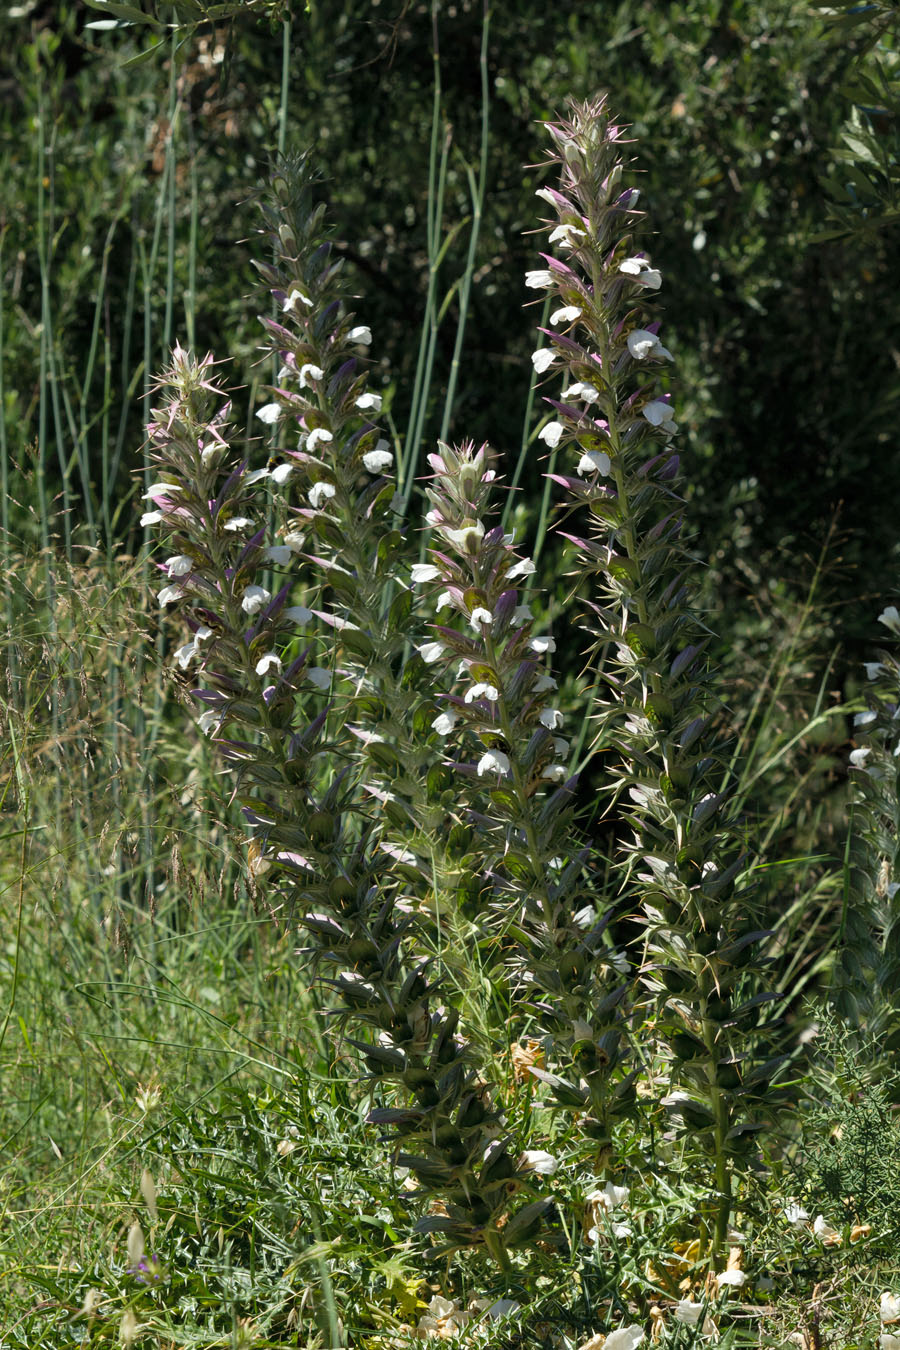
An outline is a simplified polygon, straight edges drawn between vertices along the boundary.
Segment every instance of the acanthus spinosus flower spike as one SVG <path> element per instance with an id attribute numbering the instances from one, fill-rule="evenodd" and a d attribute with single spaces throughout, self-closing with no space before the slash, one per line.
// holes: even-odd
<path id="1" fill-rule="evenodd" d="M 429 458 L 434 474 L 427 490 L 433 534 L 430 562 L 419 567 L 420 578 L 437 597 L 440 619 L 433 630 L 443 649 L 442 662 L 458 671 L 461 689 L 444 697 L 444 709 L 432 726 L 452 740 L 464 758 L 456 763 L 448 746 L 448 762 L 460 777 L 460 798 L 468 804 L 475 837 L 469 844 L 469 864 L 480 873 L 478 908 L 508 947 L 510 932 L 517 936 L 511 971 L 517 1003 L 548 1035 L 553 1072 L 534 1067 L 557 1105 L 578 1113 L 591 1150 L 605 1166 L 611 1162 L 613 1122 L 633 1107 L 636 1072 L 622 1072 L 628 1055 L 619 1008 L 627 987 L 610 962 L 605 939 L 607 916 L 594 910 L 588 886 L 590 851 L 575 833 L 572 816 L 575 780 L 568 767 L 569 745 L 563 734 L 564 716 L 555 704 L 556 682 L 544 663 L 556 648 L 552 637 L 535 633 L 533 615 L 518 584 L 536 571 L 532 560 L 518 556 L 509 537 L 487 520 L 497 475 L 488 449 L 468 443 L 456 448 L 441 444 Z"/>
<path id="2" fill-rule="evenodd" d="M 591 660 L 610 692 L 600 739 L 620 753 L 615 785 L 633 834 L 620 867 L 622 904 L 639 914 L 647 962 L 641 974 L 658 999 L 658 1028 L 676 1080 L 686 1087 L 670 1099 L 688 1131 L 708 1137 L 715 1162 L 714 1260 L 724 1244 L 731 1201 L 732 1161 L 761 1126 L 761 1108 L 774 1102 L 773 1079 L 782 1061 L 751 1056 L 746 1049 L 764 995 L 754 969 L 753 950 L 767 935 L 753 926 L 751 893 L 739 882 L 745 868 L 725 783 L 715 777 L 716 754 L 708 730 L 712 713 L 702 657 L 708 636 L 691 607 L 681 503 L 672 486 L 680 461 L 671 439 L 679 432 L 671 395 L 659 383 L 671 360 L 649 306 L 662 289 L 662 273 L 633 241 L 638 191 L 623 184 L 622 133 L 610 121 L 603 98 L 570 106 L 568 117 L 547 126 L 560 183 L 538 193 L 552 208 L 551 231 L 568 226 L 564 258 L 542 254 L 557 319 L 572 317 L 565 335 L 552 326 L 540 339 L 555 353 L 551 372 L 563 378 L 563 391 L 546 399 L 554 415 L 541 436 L 563 453 L 563 471 L 551 475 L 572 501 L 588 507 L 590 525 L 580 538 L 570 535 L 582 573 L 595 579 L 600 595 L 590 606 Z M 616 657 L 601 670 L 600 654 L 611 647 Z"/>

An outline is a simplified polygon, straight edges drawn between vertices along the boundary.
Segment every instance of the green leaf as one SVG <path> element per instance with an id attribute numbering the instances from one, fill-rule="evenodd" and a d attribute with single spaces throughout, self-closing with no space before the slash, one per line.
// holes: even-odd
<path id="1" fill-rule="evenodd" d="M 133 5 L 124 3 L 124 0 L 86 0 L 92 7 L 107 13 L 119 19 L 137 23 L 148 24 L 160 31 L 163 26 L 154 16 L 150 15 Z"/>

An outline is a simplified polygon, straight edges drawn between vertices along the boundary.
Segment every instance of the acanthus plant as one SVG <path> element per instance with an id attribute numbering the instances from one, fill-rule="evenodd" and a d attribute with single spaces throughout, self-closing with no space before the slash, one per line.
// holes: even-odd
<path id="1" fill-rule="evenodd" d="M 884 650 L 876 661 L 866 663 L 867 706 L 854 717 L 854 735 L 861 743 L 850 752 L 854 827 L 850 833 L 849 868 L 834 999 L 841 1014 L 856 1025 L 865 1020 L 868 1031 L 890 1037 L 888 1048 L 896 1047 L 898 1032 L 896 1002 L 900 981 L 900 728 L 900 662 L 895 651 Z M 877 617 L 895 639 L 900 639 L 900 612 L 891 604 Z"/>
<path id="2" fill-rule="evenodd" d="M 490 522 L 491 498 L 497 488 L 495 459 L 486 448 L 467 443 L 455 448 L 441 444 L 429 460 L 434 473 L 427 490 L 432 541 L 430 561 L 414 570 L 433 595 L 438 621 L 434 627 L 435 659 L 462 681 L 432 725 L 444 736 L 471 827 L 470 859 L 480 882 L 481 925 L 506 955 L 514 1035 L 540 1034 L 550 1069 L 532 1066 L 531 1073 L 549 1087 L 553 1103 L 576 1114 L 597 1168 L 613 1167 L 613 1128 L 634 1106 L 636 1069 L 626 1070 L 630 1058 L 622 1007 L 629 986 L 606 934 L 610 915 L 599 902 L 592 852 L 573 825 L 577 778 L 568 770 L 569 743 L 562 734 L 564 718 L 553 697 L 558 683 L 544 663 L 556 649 L 554 638 L 538 634 L 521 583 L 536 572 L 534 561 L 517 553 L 512 538 Z"/>
<path id="3" fill-rule="evenodd" d="M 299 333 L 268 321 L 296 388 L 277 390 L 277 402 L 262 410 L 266 422 L 286 412 L 277 464 L 251 470 L 229 447 L 229 401 L 208 357 L 199 360 L 178 348 L 160 383 L 166 395 L 148 431 L 159 479 L 147 492 L 155 505 L 142 522 L 162 527 L 170 552 L 160 604 L 179 603 L 194 635 L 174 654 L 177 666 L 199 673 L 200 729 L 210 736 L 234 775 L 234 794 L 252 831 L 249 872 L 295 915 L 313 941 L 307 951 L 372 1082 L 387 1088 L 388 1102 L 370 1116 L 400 1143 L 398 1157 L 438 1207 L 419 1221 L 420 1231 L 440 1235 L 445 1250 L 482 1245 L 503 1265 L 508 1249 L 532 1240 L 548 1203 L 531 1199 L 537 1174 L 507 1136 L 503 1107 L 460 1013 L 461 975 L 447 979 L 436 876 L 406 844 L 418 806 L 423 852 L 436 859 L 432 801 L 445 806 L 446 778 L 429 724 L 435 715 L 426 663 L 417 651 L 404 655 L 411 631 L 411 593 L 391 566 L 400 536 L 389 520 L 394 496 L 385 453 L 368 413 L 376 404 L 348 346 L 371 336 L 348 316 L 319 227 L 322 212 L 310 206 L 303 165 L 277 176 L 276 187 L 294 208 L 278 231 L 300 276 L 277 296 L 285 313 L 300 307 Z M 291 604 L 292 592 L 310 566 L 330 608 Z M 276 543 L 258 526 L 272 504 L 283 523 Z M 292 481 L 303 483 L 303 507 L 286 509 L 283 490 Z M 273 566 L 284 574 L 275 595 L 266 583 Z M 296 633 L 310 629 L 315 636 L 299 651 Z M 262 498 L 270 486 L 277 490 L 274 504 Z"/>
<path id="4" fill-rule="evenodd" d="M 559 182 L 537 192 L 553 212 L 549 242 L 557 247 L 525 279 L 530 288 L 551 294 L 550 327 L 533 359 L 537 372 L 565 382 L 539 437 L 572 461 L 571 471 L 551 475 L 589 525 L 573 536 L 577 574 L 598 596 L 588 607 L 589 664 L 609 693 L 598 705 L 598 744 L 617 753 L 612 785 L 629 835 L 619 861 L 620 903 L 630 917 L 641 982 L 653 1000 L 656 1043 L 670 1065 L 672 1119 L 713 1159 L 715 1173 L 709 1250 L 714 1263 L 726 1241 L 736 1159 L 742 1159 L 778 1099 L 773 1085 L 785 1058 L 766 1049 L 776 1035 L 774 1025 L 758 1027 L 766 1003 L 777 996 L 767 985 L 766 933 L 754 921 L 754 899 L 741 822 L 732 808 L 705 652 L 709 635 L 692 604 L 682 503 L 673 488 L 680 462 L 672 442 L 677 430 L 672 398 L 662 382 L 673 358 L 661 341 L 652 310 L 662 274 L 633 242 L 638 190 L 622 185 L 624 136 L 600 99 L 570 106 L 568 118 L 548 126 Z"/>

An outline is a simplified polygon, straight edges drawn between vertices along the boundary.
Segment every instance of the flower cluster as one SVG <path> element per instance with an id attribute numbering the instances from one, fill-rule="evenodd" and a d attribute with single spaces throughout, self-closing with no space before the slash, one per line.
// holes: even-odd
<path id="1" fill-rule="evenodd" d="M 757 947 L 766 935 L 753 923 L 751 897 L 740 879 L 746 870 L 710 726 L 713 712 L 703 654 L 709 637 L 692 608 L 681 501 L 673 490 L 680 460 L 673 443 L 678 427 L 665 379 L 673 354 L 662 344 L 651 306 L 662 285 L 662 274 L 633 242 L 638 191 L 623 185 L 622 129 L 610 121 L 603 99 L 571 106 L 569 117 L 549 127 L 560 184 L 538 190 L 552 212 L 550 240 L 564 256 L 543 254 L 544 267 L 526 275 L 527 286 L 552 292 L 551 321 L 533 361 L 538 372 L 563 379 L 563 392 L 548 399 L 553 415 L 539 437 L 570 460 L 554 478 L 572 503 L 587 507 L 588 532 L 565 536 L 574 544 L 579 571 L 598 588 L 588 613 L 592 663 L 609 690 L 600 743 L 619 754 L 613 782 L 631 835 L 620 871 L 622 890 L 640 925 L 645 960 L 641 978 L 657 999 L 656 1026 L 680 1089 L 667 1099 L 675 1123 L 709 1141 L 716 1163 L 716 1247 L 723 1243 L 730 1204 L 732 1161 L 759 1127 L 761 1102 L 772 1102 L 772 1080 L 780 1061 L 747 1055 L 748 1039 L 766 996 L 755 977 Z"/>
<path id="2" fill-rule="evenodd" d="M 851 837 L 848 901 L 845 912 L 843 940 L 837 974 L 836 1004 L 842 1013 L 857 1023 L 863 1012 L 891 1015 L 900 971 L 900 740 L 897 715 L 900 708 L 900 663 L 896 651 L 883 651 L 877 661 L 866 663 L 868 706 L 854 716 L 854 738 L 860 742 L 849 754 L 856 825 Z M 877 617 L 894 638 L 900 638 L 900 614 L 895 606 L 889 606 Z"/>
<path id="3" fill-rule="evenodd" d="M 608 1161 L 614 1118 L 633 1107 L 635 1074 L 619 1073 L 625 1058 L 620 1007 L 626 987 L 605 943 L 608 914 L 596 911 L 591 883 L 590 851 L 575 833 L 572 816 L 576 779 L 568 770 L 569 743 L 561 734 L 565 717 L 556 705 L 557 682 L 544 663 L 555 649 L 554 638 L 536 633 L 533 615 L 517 583 L 536 571 L 532 559 L 518 556 L 511 537 L 489 522 L 491 497 L 498 483 L 488 448 L 467 443 L 455 449 L 442 444 L 429 458 L 434 473 L 427 490 L 433 541 L 429 562 L 414 567 L 412 579 L 432 592 L 440 622 L 434 625 L 426 655 L 456 676 L 458 690 L 443 696 L 443 709 L 431 725 L 448 740 L 448 762 L 457 774 L 476 837 L 470 846 L 481 879 L 479 918 L 509 947 L 509 933 L 517 935 L 513 954 L 506 957 L 517 1005 L 548 1037 L 551 1071 L 534 1065 L 530 1072 L 548 1086 L 554 1103 L 578 1114 L 592 1149 Z"/>

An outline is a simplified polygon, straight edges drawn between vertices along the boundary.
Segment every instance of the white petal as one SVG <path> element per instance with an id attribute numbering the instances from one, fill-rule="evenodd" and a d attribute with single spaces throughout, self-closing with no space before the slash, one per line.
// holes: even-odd
<path id="1" fill-rule="evenodd" d="M 282 312 L 295 312 L 298 302 L 308 307 L 312 305 L 312 299 L 298 290 L 292 290 L 287 296 L 283 304 Z"/>
<path id="2" fill-rule="evenodd" d="M 243 486 L 250 486 L 257 482 L 270 476 L 270 471 L 267 467 L 258 469 L 244 475 L 242 482 Z"/>
<path id="3" fill-rule="evenodd" d="M 506 580 L 512 580 L 521 577 L 532 575 L 536 572 L 536 564 L 529 558 L 523 558 L 516 563 L 509 571 L 506 575 Z"/>
<path id="4" fill-rule="evenodd" d="M 634 1350 L 644 1338 L 644 1331 L 639 1325 L 635 1324 L 628 1327 L 620 1328 L 608 1334 L 604 1343 L 604 1350 Z"/>
<path id="5" fill-rule="evenodd" d="M 174 555 L 165 560 L 165 566 L 167 570 L 167 575 L 171 578 L 186 575 L 193 569 L 194 563 L 192 558 L 188 555 Z"/>
<path id="6" fill-rule="evenodd" d="M 900 637 L 900 614 L 896 606 L 888 606 L 878 617 L 878 622 L 882 623 L 892 632 Z"/>
<path id="7" fill-rule="evenodd" d="M 331 442 L 333 438 L 332 432 L 324 428 L 317 427 L 310 431 L 307 438 L 306 445 L 307 450 L 312 453 L 320 442 L 325 443 Z"/>
<path id="8" fill-rule="evenodd" d="M 552 1175 L 558 1170 L 559 1164 L 558 1159 L 546 1151 L 540 1150 L 525 1150 L 519 1160 L 520 1167 L 540 1175 Z"/>
<path id="9" fill-rule="evenodd" d="M 549 270 L 541 269 L 526 272 L 525 277 L 525 284 L 527 288 L 536 289 L 549 288 L 553 283 L 553 273 Z"/>
<path id="10" fill-rule="evenodd" d="M 521 625 L 533 619 L 533 614 L 529 606 L 527 604 L 517 606 L 514 610 L 511 619 L 511 623 Z"/>
<path id="11" fill-rule="evenodd" d="M 377 448 L 364 454 L 363 460 L 364 467 L 371 473 L 376 474 L 381 473 L 391 468 L 393 461 L 393 454 L 389 451 L 378 450 Z"/>
<path id="12" fill-rule="evenodd" d="M 277 402 L 273 402 L 262 406 L 257 410 L 256 417 L 264 423 L 268 425 L 276 423 L 281 415 L 282 411 L 281 405 Z"/>
<path id="13" fill-rule="evenodd" d="M 158 523 L 164 519 L 162 511 L 152 511 L 143 513 L 140 519 L 140 524 L 142 527 Z"/>
<path id="14" fill-rule="evenodd" d="M 288 564 L 293 556 L 293 552 L 289 546 L 285 545 L 275 545 L 264 548 L 262 554 L 263 558 L 277 565 L 282 566 Z"/>
<path id="15" fill-rule="evenodd" d="M 450 734 L 455 726 L 459 719 L 458 714 L 449 711 L 441 714 L 436 717 L 431 724 L 432 728 L 441 736 L 446 736 Z"/>
<path id="16" fill-rule="evenodd" d="M 545 637 L 535 637 L 530 641 L 529 646 L 534 653 L 538 654 L 553 653 L 556 649 L 555 639 L 546 635 Z"/>
<path id="17" fill-rule="evenodd" d="M 492 750 L 485 753 L 478 762 L 477 769 L 479 776 L 492 772 L 496 772 L 502 775 L 507 775 L 510 770 L 510 762 L 508 756 L 502 751 Z"/>
<path id="18" fill-rule="evenodd" d="M 849 760 L 850 764 L 857 768 L 863 768 L 872 751 L 872 747 L 864 747 L 855 749 L 850 753 Z"/>
<path id="19" fill-rule="evenodd" d="M 183 491 L 182 485 L 158 482 L 151 485 L 142 496 L 142 499 L 154 499 Z"/>
<path id="20" fill-rule="evenodd" d="M 224 527 L 225 531 L 234 532 L 254 527 L 254 522 L 250 518 L 242 517 L 235 517 L 225 523 Z"/>
<path id="21" fill-rule="evenodd" d="M 255 668 L 257 674 L 261 676 L 266 674 L 270 670 L 274 669 L 276 672 L 280 672 L 282 664 L 279 656 L 274 652 L 268 652 L 261 657 L 257 662 Z"/>
<path id="22" fill-rule="evenodd" d="M 283 617 L 293 623 L 303 626 L 309 623 L 313 616 L 313 612 L 309 609 L 301 605 L 287 607 L 283 612 Z"/>
<path id="23" fill-rule="evenodd" d="M 541 725 L 550 730 L 554 730 L 562 725 L 564 720 L 563 714 L 558 709 L 546 708 L 539 713 L 539 721 Z"/>
<path id="24" fill-rule="evenodd" d="M 265 588 L 257 585 L 251 585 L 246 588 L 242 597 L 241 606 L 245 612 L 252 615 L 260 611 L 271 598 L 271 592 Z"/>
<path id="25" fill-rule="evenodd" d="M 438 579 L 441 574 L 439 569 L 435 566 L 431 564 L 414 564 L 411 570 L 411 581 L 415 583 L 430 582 Z"/>
<path id="26" fill-rule="evenodd" d="M 546 443 L 549 448 L 555 448 L 558 444 L 564 432 L 565 428 L 563 424 L 557 421 L 551 421 L 544 426 L 538 434 L 538 438 Z"/>
<path id="27" fill-rule="evenodd" d="M 440 659 L 443 654 L 444 650 L 443 644 L 439 642 L 432 642 L 421 645 L 418 649 L 419 653 L 427 664 L 431 664 Z"/>
<path id="28" fill-rule="evenodd" d="M 476 607 L 472 612 L 470 616 L 470 625 L 476 632 L 480 632 L 482 625 L 491 625 L 493 617 L 490 611 L 483 607 Z"/>
<path id="29" fill-rule="evenodd" d="M 607 453 L 600 451 L 590 451 L 582 455 L 577 465 L 577 473 L 582 476 L 592 473 L 597 472 L 602 476 L 608 476 L 611 468 L 611 462 Z"/>
<path id="30" fill-rule="evenodd" d="M 196 642 L 193 640 L 175 650 L 174 657 L 177 663 L 182 669 L 186 670 L 191 661 L 197 653 Z"/>
<path id="31" fill-rule="evenodd" d="M 376 393 L 370 392 L 366 392 L 358 397 L 355 401 L 355 406 L 362 411 L 372 411 L 377 412 L 381 410 L 382 404 L 382 396 Z"/>
<path id="32" fill-rule="evenodd" d="M 274 467 L 271 471 L 271 477 L 274 482 L 279 485 L 283 484 L 293 472 L 295 466 L 290 463 L 283 463 Z"/>
<path id="33" fill-rule="evenodd" d="M 305 363 L 300 367 L 299 374 L 299 384 L 300 388 L 306 387 L 311 380 L 317 381 L 324 378 L 324 372 L 322 368 L 312 363 Z"/>
<path id="34" fill-rule="evenodd" d="M 323 501 L 333 498 L 336 493 L 336 488 L 333 484 L 323 481 L 319 481 L 314 483 L 308 494 L 308 499 L 312 507 L 317 510 L 321 507 Z"/>
<path id="35" fill-rule="evenodd" d="M 673 420 L 674 413 L 671 405 L 661 400 L 654 400 L 646 405 L 643 410 L 643 415 L 648 422 L 655 427 L 663 426 L 667 429 L 674 425 Z"/>
<path id="36" fill-rule="evenodd" d="M 556 352 L 550 348 L 541 348 L 532 353 L 532 364 L 537 374 L 543 373 L 551 367 L 556 357 Z"/>
<path id="37" fill-rule="evenodd" d="M 348 335 L 348 342 L 355 343 L 361 345 L 370 345 L 372 341 L 372 336 L 371 329 L 365 325 L 352 328 Z"/>
<path id="38" fill-rule="evenodd" d="M 326 669 L 317 667 L 313 667 L 306 670 L 305 675 L 306 679 L 316 687 L 323 690 L 330 688 L 332 681 L 332 672 Z"/>
<path id="39" fill-rule="evenodd" d="M 183 591 L 181 587 L 177 585 L 163 587 L 158 593 L 158 600 L 160 605 L 164 606 L 183 597 Z"/>
<path id="40" fill-rule="evenodd" d="M 568 305 L 555 310 L 550 316 L 550 324 L 555 326 L 561 323 L 571 323 L 581 316 L 582 312 L 580 307 L 573 305 Z"/>

